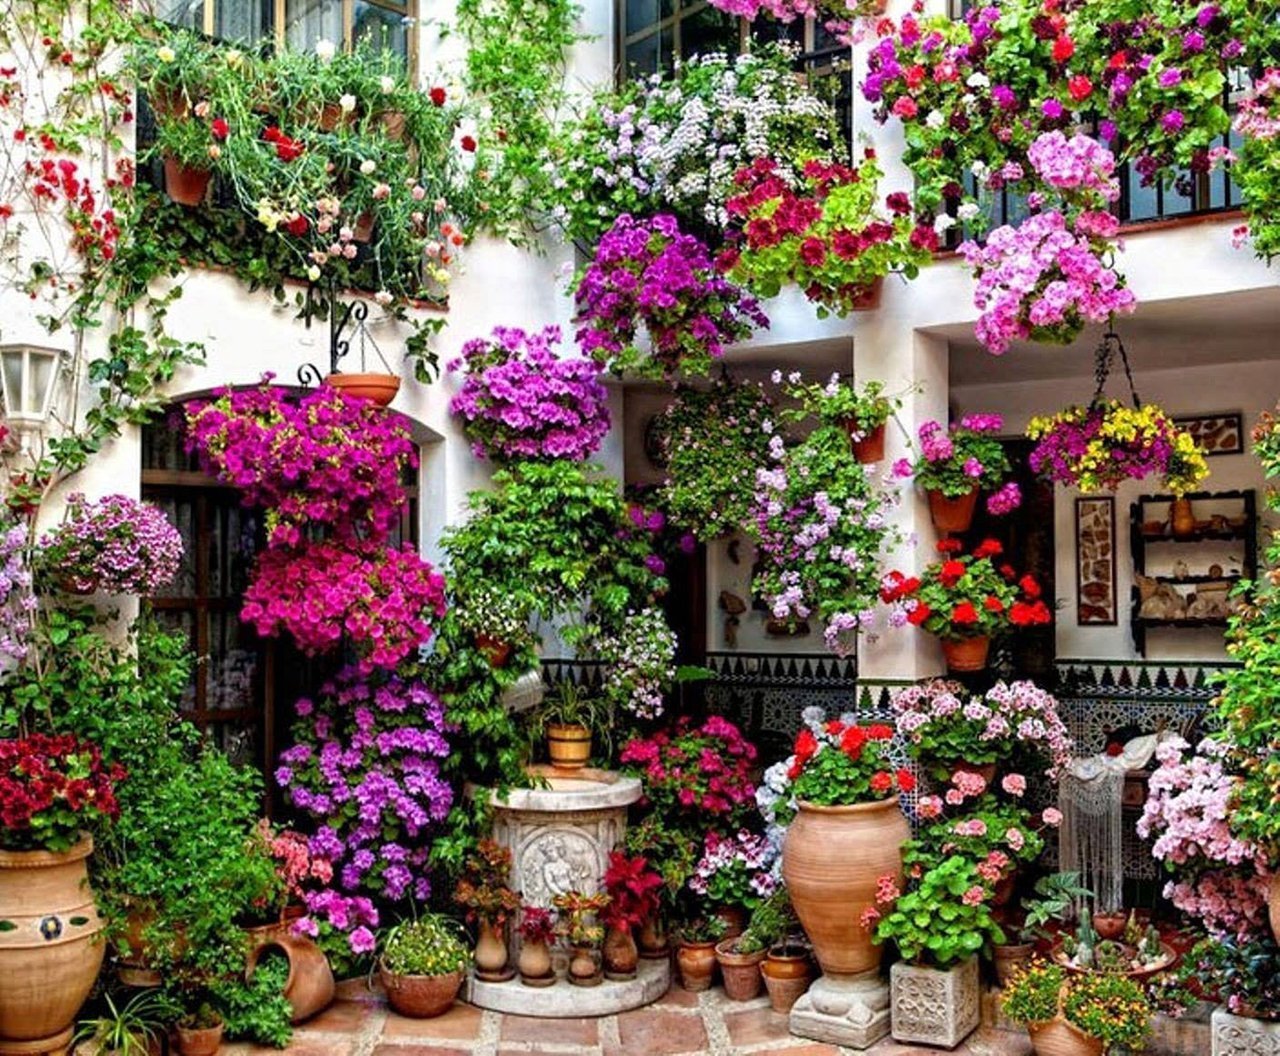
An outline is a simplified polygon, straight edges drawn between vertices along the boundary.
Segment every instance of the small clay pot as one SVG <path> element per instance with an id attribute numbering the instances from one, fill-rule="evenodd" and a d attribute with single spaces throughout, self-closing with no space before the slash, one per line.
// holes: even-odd
<path id="1" fill-rule="evenodd" d="M 695 943 L 682 942 L 678 944 L 676 958 L 682 987 L 686 990 L 696 992 L 708 990 L 711 986 L 717 961 L 715 943 L 708 941 Z"/>
<path id="2" fill-rule="evenodd" d="M 776 946 L 771 948 L 759 967 L 768 993 L 773 1011 L 779 1013 L 788 1013 L 794 1004 L 808 989 L 812 975 L 812 970 L 808 950 L 799 946 Z"/>
<path id="3" fill-rule="evenodd" d="M 762 983 L 760 966 L 767 953 L 762 950 L 751 953 L 741 953 L 736 950 L 737 939 L 725 939 L 716 945 L 715 950 L 723 981 L 726 995 L 732 1001 L 749 1001 L 758 996 Z"/>
<path id="4" fill-rule="evenodd" d="M 219 1050 L 224 1030 L 224 1024 L 220 1022 L 216 1026 L 205 1028 L 189 1028 L 178 1024 L 175 1028 L 177 1052 L 182 1056 L 211 1056 Z"/>
<path id="5" fill-rule="evenodd" d="M 451 1007 L 462 984 L 464 974 L 462 970 L 438 976 L 398 975 L 387 971 L 384 962 L 379 961 L 379 978 L 392 1009 L 402 1015 L 412 1018 L 428 1018 L 441 1015 Z"/>

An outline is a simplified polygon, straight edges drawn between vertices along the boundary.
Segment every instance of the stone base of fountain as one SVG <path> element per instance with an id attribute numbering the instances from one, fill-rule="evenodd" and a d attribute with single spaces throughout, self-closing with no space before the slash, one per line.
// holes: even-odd
<path id="1" fill-rule="evenodd" d="M 517 979 L 504 983 L 488 983 L 471 978 L 462 997 L 480 1008 L 524 1016 L 548 1018 L 578 1018 L 610 1015 L 650 1004 L 664 995 L 670 987 L 670 966 L 667 960 L 641 960 L 635 979 L 624 981 L 605 980 L 596 986 L 587 988 L 571 985 L 567 978 L 560 978 L 550 987 L 529 987 Z"/>

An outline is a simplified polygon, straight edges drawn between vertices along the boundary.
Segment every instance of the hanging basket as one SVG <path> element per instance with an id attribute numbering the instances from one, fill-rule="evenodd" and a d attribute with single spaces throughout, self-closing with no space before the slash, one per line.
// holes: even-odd
<path id="1" fill-rule="evenodd" d="M 394 399 L 400 388 L 401 380 L 397 375 L 377 373 L 338 373 L 330 373 L 325 379 L 325 384 L 343 391 L 350 395 L 369 400 L 377 406 L 387 407 Z"/>

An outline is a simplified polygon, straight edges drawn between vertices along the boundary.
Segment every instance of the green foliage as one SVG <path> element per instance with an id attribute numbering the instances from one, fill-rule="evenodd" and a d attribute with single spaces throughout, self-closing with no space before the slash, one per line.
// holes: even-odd
<path id="1" fill-rule="evenodd" d="M 382 951 L 382 961 L 388 971 L 398 975 L 440 976 L 461 970 L 470 962 L 470 952 L 465 932 L 455 919 L 440 914 L 428 914 L 415 920 L 399 923 L 388 934 Z"/>
<path id="2" fill-rule="evenodd" d="M 950 857 L 924 872 L 913 889 L 901 895 L 891 911 L 884 915 L 877 927 L 876 936 L 879 941 L 894 941 L 904 959 L 919 964 L 930 964 L 939 968 L 948 968 L 983 950 L 991 944 L 1005 942 L 1004 934 L 992 915 L 990 902 L 991 892 L 979 876 L 973 863 L 962 857 Z"/>
<path id="3" fill-rule="evenodd" d="M 289 961 L 283 954 L 269 950 L 263 954 L 249 981 L 237 977 L 220 980 L 213 986 L 213 995 L 222 1012 L 226 1039 L 250 1041 L 279 1048 L 286 1048 L 294 1032 L 291 1024 L 292 1006 L 283 994 L 289 975 Z"/>

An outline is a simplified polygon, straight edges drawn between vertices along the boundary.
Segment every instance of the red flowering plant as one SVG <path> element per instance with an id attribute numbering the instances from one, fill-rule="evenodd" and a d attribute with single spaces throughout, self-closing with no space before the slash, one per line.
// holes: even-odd
<path id="1" fill-rule="evenodd" d="M 961 553 L 963 543 L 949 538 L 936 544 L 942 559 L 929 565 L 918 578 L 893 570 L 882 580 L 881 599 L 891 606 L 890 625 L 912 624 L 940 638 L 950 640 L 999 635 L 1012 629 L 1047 624 L 1053 619 L 1037 580 L 1029 574 L 1019 577 L 1011 565 L 994 563 L 1003 551 L 1001 544 L 989 538 L 968 554 Z"/>
<path id="2" fill-rule="evenodd" d="M 877 185 L 882 175 L 871 150 L 858 168 L 815 160 L 806 163 L 802 190 L 792 189 L 774 162 L 763 158 L 734 176 L 739 192 L 727 202 L 727 209 L 741 229 L 737 242 L 721 253 L 716 265 L 762 296 L 776 296 L 785 285 L 794 283 L 817 305 L 820 318 L 832 312 L 842 316 L 863 303 L 875 282 L 893 271 L 914 277 L 940 243 L 933 227 L 913 220 L 913 205 L 906 192 L 894 192 L 881 203 Z"/>
<path id="3" fill-rule="evenodd" d="M 99 748 L 72 735 L 34 734 L 26 738 L 0 739 L 0 847 L 8 850 L 64 852 L 78 841 L 85 829 L 96 822 L 117 817 L 119 811 L 112 786 L 126 776 L 120 765 L 104 766 Z"/>
<path id="4" fill-rule="evenodd" d="M 608 927 L 626 930 L 637 927 L 657 911 L 664 881 L 643 856 L 630 856 L 616 850 L 610 853 L 608 866 L 603 879 L 605 892 L 609 895 L 609 902 L 602 912 L 602 920 Z"/>
<path id="5" fill-rule="evenodd" d="M 664 730 L 647 737 L 635 737 L 624 746 L 619 759 L 626 771 L 642 780 L 646 803 L 653 813 L 672 825 L 685 820 L 704 833 L 711 824 L 721 828 L 737 826 L 755 805 L 755 787 L 750 773 L 757 755 L 756 748 L 746 740 L 737 726 L 720 716 L 710 716 L 699 726 L 689 717 L 682 718 L 672 730 Z"/>

